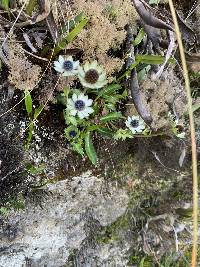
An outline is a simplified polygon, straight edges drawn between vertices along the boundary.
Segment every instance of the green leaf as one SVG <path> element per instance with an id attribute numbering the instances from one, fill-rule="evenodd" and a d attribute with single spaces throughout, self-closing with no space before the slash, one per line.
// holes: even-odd
<path id="1" fill-rule="evenodd" d="M 86 132 L 85 136 L 84 140 L 85 138 L 85 150 L 88 157 L 92 163 L 92 164 L 96 165 L 97 163 L 97 157 L 95 149 L 93 145 L 90 132 L 88 132 L 90 131 Z"/>
<path id="2" fill-rule="evenodd" d="M 72 116 L 68 116 L 66 119 L 66 120 L 68 124 L 73 124 L 71 125 L 77 126 L 77 122 L 76 118 Z"/>
<path id="3" fill-rule="evenodd" d="M 97 130 L 101 135 L 108 138 L 112 138 L 114 133 L 113 132 L 113 131 L 107 128 L 103 127 L 99 127 Z"/>
<path id="4" fill-rule="evenodd" d="M 159 4 L 160 0 L 149 0 L 149 3 L 150 5 L 155 4 Z"/>
<path id="5" fill-rule="evenodd" d="M 54 52 L 54 56 L 55 55 L 60 51 L 64 49 L 65 49 L 66 45 L 73 41 L 78 35 L 86 25 L 88 23 L 89 19 L 85 16 L 83 16 L 81 21 L 76 25 L 74 29 L 69 32 L 59 43 L 55 48 Z"/>
<path id="6" fill-rule="evenodd" d="M 109 95 L 114 93 L 120 89 L 121 89 L 121 85 L 119 84 L 110 84 L 110 85 L 100 91 L 98 95 L 100 96 L 105 95 Z"/>
<path id="7" fill-rule="evenodd" d="M 0 4 L 5 10 L 9 10 L 9 0 L 0 0 Z"/>
<path id="8" fill-rule="evenodd" d="M 143 28 L 141 28 L 138 34 L 134 40 L 133 43 L 134 46 L 136 46 L 141 43 L 141 42 L 144 38 L 146 34 Z"/>
<path id="9" fill-rule="evenodd" d="M 26 170 L 30 173 L 33 174 L 33 175 L 42 173 L 44 171 L 45 165 L 41 164 L 40 166 L 36 166 L 38 167 L 31 165 L 33 164 L 29 164 L 26 166 Z"/>
<path id="10" fill-rule="evenodd" d="M 81 22 L 82 18 L 83 20 L 84 14 L 82 11 L 81 13 L 76 16 L 72 20 L 68 21 L 70 22 L 62 28 L 62 33 L 66 33 L 68 31 L 72 29 L 76 26 L 77 23 Z"/>
<path id="11" fill-rule="evenodd" d="M 26 8 L 26 13 L 30 16 L 31 16 L 34 9 L 37 3 L 37 1 L 35 0 L 29 0 L 28 4 Z"/>
<path id="12" fill-rule="evenodd" d="M 35 109 L 34 114 L 34 119 L 38 119 L 37 118 L 43 110 L 44 108 L 44 106 L 40 105 L 39 107 Z"/>
<path id="13" fill-rule="evenodd" d="M 30 113 L 31 113 L 33 108 L 32 103 L 32 98 L 30 92 L 27 90 L 25 90 L 25 105 L 27 113 L 30 115 Z"/>
<path id="14" fill-rule="evenodd" d="M 194 104 L 192 107 L 193 112 L 197 111 L 200 107 L 200 104 Z"/>
<path id="15" fill-rule="evenodd" d="M 137 61 L 130 65 L 131 66 L 127 69 L 129 70 L 127 70 L 119 77 L 117 79 L 118 82 L 125 77 L 126 77 L 130 76 L 132 69 L 133 69 L 140 63 L 139 60 Z"/>
<path id="16" fill-rule="evenodd" d="M 133 136 L 129 129 L 120 129 L 122 128 L 118 129 L 114 136 L 114 139 L 119 140 L 119 139 L 126 140 L 128 138 L 133 138 Z"/>
<path id="17" fill-rule="evenodd" d="M 79 143 L 71 143 L 72 146 L 74 151 L 75 151 L 81 155 L 82 157 L 84 155 L 84 151 L 81 144 Z"/>
<path id="18" fill-rule="evenodd" d="M 26 141 L 25 148 L 28 149 L 33 136 L 33 132 L 34 126 L 33 122 L 31 121 L 28 127 L 28 135 L 26 139 Z"/>
<path id="19" fill-rule="evenodd" d="M 192 111 L 195 112 L 199 109 L 200 109 L 200 104 L 195 104 L 193 105 L 192 106 Z M 183 115 L 188 116 L 189 114 L 189 112 L 187 111 L 183 113 L 185 114 Z"/>
<path id="20" fill-rule="evenodd" d="M 156 55 L 136 55 L 136 57 L 135 57 L 137 62 L 148 64 L 160 64 L 164 63 L 165 59 L 165 57 L 164 56 Z M 172 58 L 170 58 L 168 62 L 171 63 L 175 63 L 175 60 Z"/>
<path id="21" fill-rule="evenodd" d="M 101 123 L 102 122 L 106 122 L 119 119 L 122 119 L 123 117 L 121 113 L 122 112 L 112 112 L 107 115 L 100 118 Z"/>
<path id="22" fill-rule="evenodd" d="M 151 68 L 151 67 L 152 66 L 148 65 L 147 66 L 142 69 L 142 70 L 138 72 L 138 80 L 141 81 L 145 79 L 148 73 Z"/>
<path id="23" fill-rule="evenodd" d="M 0 210 L 0 214 L 5 215 L 3 216 L 7 216 L 9 212 L 9 209 L 5 207 L 1 207 Z"/>

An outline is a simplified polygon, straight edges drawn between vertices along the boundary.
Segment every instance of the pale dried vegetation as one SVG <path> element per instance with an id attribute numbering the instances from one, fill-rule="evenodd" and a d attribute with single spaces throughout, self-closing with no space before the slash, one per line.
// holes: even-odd
<path id="1" fill-rule="evenodd" d="M 9 75 L 8 79 L 17 89 L 24 90 L 31 90 L 37 85 L 40 75 L 41 71 L 41 67 L 35 64 L 33 64 L 29 61 L 25 55 L 24 51 L 19 43 L 15 42 L 11 42 L 8 44 L 9 50 L 8 48 L 9 53 L 8 57 Z"/>
<path id="2" fill-rule="evenodd" d="M 64 23 L 66 23 L 77 15 L 83 12 L 89 19 L 89 23 L 81 32 L 74 41 L 67 46 L 67 48 L 78 48 L 83 50 L 83 63 L 87 61 L 98 60 L 99 63 L 103 65 L 107 73 L 109 82 L 113 80 L 114 73 L 119 71 L 122 67 L 124 63 L 124 59 L 116 56 L 116 50 L 118 50 L 125 40 L 126 36 L 125 25 L 129 23 L 133 25 L 136 22 L 137 14 L 130 0 L 99 0 L 88 1 L 84 0 L 77 0 L 73 1 L 73 4 L 66 2 L 51 0 L 51 6 L 55 20 L 59 26 Z M 8 64 L 9 70 L 9 81 L 14 85 L 16 89 L 25 90 L 30 90 L 34 89 L 39 79 L 41 72 L 41 67 L 29 61 L 22 48 L 21 44 L 16 43 L 16 38 L 11 37 L 9 44 L 9 54 L 8 56 L 9 60 Z M 69 81 L 64 78 L 65 86 L 69 86 L 73 84 L 73 79 Z M 21 4 L 25 3 L 21 0 Z M 57 91 L 61 91 L 59 87 Z M 63 12 L 58 12 L 59 10 Z M 34 12 L 35 15 L 36 10 Z"/>
<path id="3" fill-rule="evenodd" d="M 141 88 L 142 94 L 148 104 L 153 120 L 152 125 L 153 129 L 157 130 L 160 129 L 170 130 L 170 124 L 169 119 L 167 115 L 172 109 L 179 119 L 183 118 L 183 115 L 187 108 L 186 103 L 186 98 L 185 93 L 181 84 L 181 81 L 177 78 L 175 73 L 173 69 L 172 69 L 163 73 L 162 79 L 154 81 L 147 79 L 142 83 Z"/>
<path id="4" fill-rule="evenodd" d="M 84 51 L 84 55 L 83 59 L 84 61 L 96 59 L 103 65 L 108 75 L 111 76 L 115 71 L 119 71 L 124 63 L 123 59 L 117 57 L 113 55 L 110 51 L 115 51 L 120 48 L 126 37 L 126 33 L 124 27 L 127 23 L 135 24 L 137 16 L 135 9 L 132 4 L 130 0 L 111 0 L 113 1 L 103 0 L 100 1 L 96 0 L 92 1 L 80 0 L 75 0 L 73 5 L 72 10 L 76 15 L 82 12 L 91 19 L 90 20 L 89 24 L 78 36 L 70 45 L 70 47 L 75 47 L 80 48 Z"/>

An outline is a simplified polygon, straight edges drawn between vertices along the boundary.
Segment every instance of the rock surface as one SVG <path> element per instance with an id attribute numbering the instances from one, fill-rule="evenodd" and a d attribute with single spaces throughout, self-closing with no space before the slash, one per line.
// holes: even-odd
<path id="1" fill-rule="evenodd" d="M 109 195 L 105 190 L 102 178 L 93 176 L 90 171 L 79 176 L 71 178 L 71 181 L 61 181 L 47 186 L 48 195 L 41 207 L 37 206 L 29 205 L 22 212 L 11 212 L 7 220 L 2 226 L 0 251 L 0 266 L 4 267 L 39 266 L 57 267 L 66 266 L 69 257 L 74 250 L 80 250 L 88 241 L 87 250 L 88 257 L 84 256 L 81 262 L 79 258 L 79 266 L 97 266 L 96 264 L 99 260 L 101 266 L 125 266 L 123 262 L 124 253 L 129 249 L 128 243 L 122 249 L 116 245 L 112 247 L 108 244 L 103 244 L 93 251 L 92 242 L 100 229 L 104 226 L 110 225 L 126 212 L 128 201 L 128 196 L 126 190 L 110 184 L 106 185 L 109 187 Z M 121 262 L 120 265 L 113 265 L 108 263 L 114 258 L 116 262 Z M 101 264 L 106 261 L 106 265 Z M 93 256 L 96 258 L 94 262 Z"/>

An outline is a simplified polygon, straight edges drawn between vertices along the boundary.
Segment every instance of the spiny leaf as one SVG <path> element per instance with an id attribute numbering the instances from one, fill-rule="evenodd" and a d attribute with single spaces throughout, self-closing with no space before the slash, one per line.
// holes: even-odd
<path id="1" fill-rule="evenodd" d="M 103 136 L 105 137 L 112 138 L 114 133 L 113 132 L 113 131 L 107 128 L 103 127 L 99 127 L 97 131 Z"/>
<path id="2" fill-rule="evenodd" d="M 92 141 L 91 137 L 91 133 L 88 131 L 87 133 L 86 131 L 85 138 L 85 150 L 87 154 L 88 157 L 92 163 L 92 164 L 96 165 L 97 163 L 97 155 L 94 147 Z"/>
<path id="3" fill-rule="evenodd" d="M 72 143 L 72 146 L 75 152 L 76 151 L 77 152 L 82 156 L 84 155 L 84 152 L 82 147 L 80 143 Z"/>
<path id="4" fill-rule="evenodd" d="M 112 112 L 107 115 L 100 118 L 101 123 L 102 122 L 106 122 L 119 119 L 123 118 L 122 114 L 120 113 L 122 112 Z"/>
<path id="5" fill-rule="evenodd" d="M 105 95 L 109 95 L 114 93 L 118 90 L 121 89 L 121 85 L 119 84 L 113 83 L 115 84 L 111 84 L 105 88 L 100 91 L 98 95 L 102 95 L 101 96 L 105 94 Z"/>

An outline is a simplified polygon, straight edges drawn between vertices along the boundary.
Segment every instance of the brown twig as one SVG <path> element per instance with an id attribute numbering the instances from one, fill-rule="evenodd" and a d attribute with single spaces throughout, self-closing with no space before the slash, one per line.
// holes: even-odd
<path id="1" fill-rule="evenodd" d="M 130 88 L 133 101 L 136 109 L 138 113 L 144 121 L 148 124 L 149 124 L 152 122 L 152 118 L 146 107 L 143 102 L 142 99 L 139 86 L 136 69 L 135 68 L 131 71 L 130 84 Z"/>
<path id="2" fill-rule="evenodd" d="M 144 5 L 143 1 L 139 0 L 133 0 L 133 3 L 137 11 L 141 18 L 146 24 L 155 28 L 164 29 L 168 30 L 173 31 L 173 28 L 169 25 L 160 19 L 154 16 L 150 10 L 151 9 L 147 9 L 147 4 L 145 3 Z"/>

